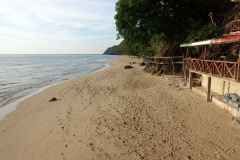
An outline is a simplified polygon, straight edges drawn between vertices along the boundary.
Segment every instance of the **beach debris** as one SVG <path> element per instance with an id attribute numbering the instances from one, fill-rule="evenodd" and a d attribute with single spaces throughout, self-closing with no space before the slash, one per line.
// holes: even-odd
<path id="1" fill-rule="evenodd" d="M 129 69 L 134 68 L 132 66 L 128 65 L 123 67 L 126 69 Z"/>
<path id="2" fill-rule="evenodd" d="M 51 102 L 58 100 L 57 98 L 53 97 L 53 98 L 48 101 Z"/>
<path id="3" fill-rule="evenodd" d="M 143 66 L 147 65 L 143 62 L 138 64 L 141 66 Z"/>
<path id="4" fill-rule="evenodd" d="M 188 160 L 191 160 L 192 158 L 189 154 L 188 156 Z"/>
<path id="5" fill-rule="evenodd" d="M 137 63 L 134 61 L 129 63 L 130 65 L 135 64 Z"/>
<path id="6" fill-rule="evenodd" d="M 233 121 L 237 124 L 240 125 L 240 117 L 233 117 Z"/>
<path id="7" fill-rule="evenodd" d="M 223 101 L 228 104 L 234 107 L 239 108 L 240 108 L 240 96 L 235 93 L 229 93 L 224 95 L 223 96 Z"/>

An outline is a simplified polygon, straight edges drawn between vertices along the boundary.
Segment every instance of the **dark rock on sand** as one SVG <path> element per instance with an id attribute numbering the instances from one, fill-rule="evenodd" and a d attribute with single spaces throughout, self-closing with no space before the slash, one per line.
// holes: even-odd
<path id="1" fill-rule="evenodd" d="M 58 100 L 57 98 L 53 97 L 53 98 L 48 101 L 51 102 Z"/>
<path id="2" fill-rule="evenodd" d="M 128 65 L 123 67 L 126 69 L 129 69 L 134 68 L 132 66 Z"/>
<path id="3" fill-rule="evenodd" d="M 141 66 L 143 66 L 147 65 L 143 62 L 138 64 Z"/>

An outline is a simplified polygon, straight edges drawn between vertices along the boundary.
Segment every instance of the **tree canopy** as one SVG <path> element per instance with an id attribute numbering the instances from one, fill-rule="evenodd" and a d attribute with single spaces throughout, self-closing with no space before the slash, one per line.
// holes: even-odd
<path id="1" fill-rule="evenodd" d="M 152 0 L 119 0 L 116 4 L 116 10 L 117 14 L 115 15 L 116 25 L 118 33 L 118 38 L 122 38 L 137 52 L 149 55 L 153 55 L 154 51 L 158 53 L 159 48 L 163 47 L 166 43 L 170 43 L 174 41 L 182 41 L 186 39 L 189 34 L 197 30 L 201 29 L 204 25 L 208 25 L 210 21 L 208 14 L 214 11 L 215 7 L 219 0 Z M 156 45 L 162 44 L 156 47 Z"/>

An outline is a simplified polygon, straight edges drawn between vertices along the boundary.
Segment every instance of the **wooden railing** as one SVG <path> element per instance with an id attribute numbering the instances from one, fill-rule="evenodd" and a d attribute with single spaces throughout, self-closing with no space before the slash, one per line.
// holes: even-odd
<path id="1" fill-rule="evenodd" d="M 143 70 L 152 74 L 158 75 L 167 74 L 174 74 L 172 75 L 178 74 L 182 74 L 184 63 L 184 57 L 182 56 L 177 56 L 173 57 L 147 57 L 143 59 L 143 61 L 146 65 L 145 69 Z"/>
<path id="2" fill-rule="evenodd" d="M 231 32 L 236 32 L 240 31 L 240 19 L 238 20 L 233 21 L 229 24 L 231 24 Z"/>
<path id="3" fill-rule="evenodd" d="M 239 81 L 239 66 L 237 62 L 220 61 L 210 60 L 194 59 L 188 58 L 186 62 L 186 69 L 193 70 L 200 72 L 207 73 L 211 75 L 221 77 L 228 78 L 232 79 L 236 81 Z"/>
<path id="4" fill-rule="evenodd" d="M 180 63 L 178 64 L 183 64 L 183 56 L 177 56 L 175 57 L 150 57 L 144 58 L 144 59 L 143 61 L 148 64 L 148 63 L 153 64 L 168 64 L 168 63 L 172 64 L 172 63 L 176 64 Z"/>

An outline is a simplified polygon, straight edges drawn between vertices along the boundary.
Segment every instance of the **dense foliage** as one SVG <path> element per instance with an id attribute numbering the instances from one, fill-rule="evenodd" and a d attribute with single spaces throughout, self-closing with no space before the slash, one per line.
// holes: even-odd
<path id="1" fill-rule="evenodd" d="M 215 6 L 221 0 L 151 0 L 119 0 L 116 4 L 116 9 L 117 13 L 115 17 L 118 34 L 118 38 L 122 38 L 128 43 L 132 50 L 133 50 L 140 55 L 152 55 L 157 54 L 163 51 L 168 44 L 178 41 L 183 41 L 190 37 L 193 38 L 189 40 L 197 40 L 204 39 L 205 32 L 209 33 L 206 37 L 213 36 L 217 36 L 218 32 L 219 32 L 218 28 L 211 25 L 209 25 L 210 19 L 208 15 L 210 12 L 214 12 Z"/>

